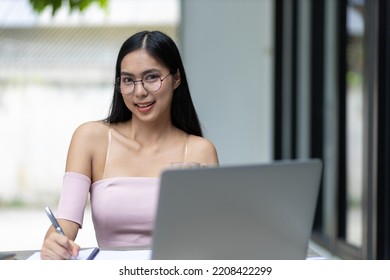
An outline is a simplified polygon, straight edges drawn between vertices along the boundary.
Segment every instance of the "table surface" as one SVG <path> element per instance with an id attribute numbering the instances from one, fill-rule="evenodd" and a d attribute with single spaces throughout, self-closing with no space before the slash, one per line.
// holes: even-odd
<path id="1" fill-rule="evenodd" d="M 25 260 L 29 257 L 34 253 L 38 251 L 36 250 L 28 250 L 24 251 L 6 251 L 0 252 L 0 259 L 3 260 Z"/>
<path id="2" fill-rule="evenodd" d="M 5 259 L 10 260 L 24 260 L 28 259 L 31 255 L 39 251 L 40 250 L 26 250 L 24 251 L 6 251 L 0 252 L 0 256 L 3 255 L 8 255 L 9 257 Z M 148 247 L 143 246 L 141 247 L 127 247 L 107 248 L 100 248 L 100 250 L 116 250 L 121 251 L 140 250 L 151 249 Z M 321 258 L 321 255 L 318 253 L 313 249 L 309 247 L 307 254 L 307 258 Z M 87 248 L 82 248 L 85 249 L 89 249 Z"/>

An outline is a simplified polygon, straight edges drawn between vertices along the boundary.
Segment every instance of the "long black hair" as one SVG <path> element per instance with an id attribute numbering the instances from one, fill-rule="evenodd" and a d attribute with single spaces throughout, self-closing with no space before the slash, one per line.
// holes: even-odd
<path id="1" fill-rule="evenodd" d="M 166 66 L 173 75 L 179 70 L 181 79 L 180 84 L 174 91 L 173 94 L 171 109 L 171 119 L 174 126 L 189 134 L 202 136 L 202 130 L 191 96 L 184 68 L 178 48 L 172 39 L 165 34 L 159 31 L 142 31 L 133 35 L 124 42 L 119 52 L 116 64 L 115 81 L 120 77 L 121 67 L 121 63 L 124 57 L 129 53 L 139 49 L 144 49 L 152 56 Z M 104 121 L 108 123 L 117 123 L 124 122 L 132 118 L 132 112 L 126 106 L 120 92 L 114 86 L 114 93 L 109 115 Z"/>

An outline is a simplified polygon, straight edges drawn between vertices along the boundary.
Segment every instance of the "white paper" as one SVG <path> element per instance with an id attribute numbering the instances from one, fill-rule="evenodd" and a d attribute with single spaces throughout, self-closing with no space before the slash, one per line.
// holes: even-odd
<path id="1" fill-rule="evenodd" d="M 97 256 L 96 255 L 95 260 L 147 260 L 151 259 L 151 250 L 139 250 L 121 251 L 105 250 L 101 250 Z"/>

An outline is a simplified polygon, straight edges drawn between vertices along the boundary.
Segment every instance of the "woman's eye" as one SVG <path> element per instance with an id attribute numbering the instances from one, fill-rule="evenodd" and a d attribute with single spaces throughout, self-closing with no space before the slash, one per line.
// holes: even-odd
<path id="1" fill-rule="evenodd" d="M 147 74 L 144 78 L 145 81 L 154 81 L 158 79 L 159 79 L 159 75 L 155 73 L 149 73 L 151 74 Z"/>
<path id="2" fill-rule="evenodd" d="M 132 79 L 129 77 L 122 77 L 121 82 L 125 84 L 133 83 L 133 79 Z"/>

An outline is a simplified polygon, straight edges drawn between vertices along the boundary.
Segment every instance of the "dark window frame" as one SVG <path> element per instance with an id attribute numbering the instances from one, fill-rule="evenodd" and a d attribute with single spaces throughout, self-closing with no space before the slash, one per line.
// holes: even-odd
<path id="1" fill-rule="evenodd" d="M 365 164 L 363 207 L 365 211 L 363 219 L 363 242 L 361 247 L 352 246 L 345 241 L 347 216 L 346 194 L 346 86 L 345 77 L 346 71 L 346 0 L 339 0 L 337 4 L 337 61 L 338 119 L 337 130 L 338 143 L 336 148 L 338 164 L 335 168 L 337 176 L 334 199 L 335 211 L 334 231 L 328 236 L 323 233 L 323 220 L 322 216 L 323 198 L 321 190 L 314 224 L 312 238 L 331 252 L 345 259 L 390 259 L 390 189 L 390 107 L 390 4 L 385 0 L 376 0 L 366 1 L 366 23 L 369 30 L 366 40 L 365 49 L 366 62 L 364 95 L 367 106 L 365 113 L 365 150 L 364 160 Z M 298 44 L 296 38 L 299 31 L 296 22 L 298 16 L 297 1 L 283 0 L 275 0 L 275 32 L 274 89 L 275 93 L 274 114 L 274 159 L 295 158 L 298 143 L 296 122 L 297 114 L 297 80 L 299 71 L 296 58 Z M 310 99 L 311 109 L 311 136 L 310 157 L 323 158 L 324 137 L 323 132 L 324 111 L 322 106 L 324 95 L 324 31 L 325 22 L 324 11 L 324 0 L 310 0 L 312 28 L 310 35 L 311 45 L 311 68 L 316 71 L 311 71 Z M 288 96 L 292 101 L 287 111 L 284 107 L 286 103 L 283 89 L 287 80 L 291 89 Z M 291 44 L 290 56 L 287 62 L 284 55 L 286 44 Z M 290 115 L 288 129 L 283 128 L 286 112 Z M 284 30 L 286 20 L 292 21 L 292 29 Z M 290 12 L 287 19 L 285 14 L 288 7 Z M 291 32 L 292 37 L 286 36 L 285 32 Z M 290 77 L 282 77 L 285 72 Z M 286 43 L 286 38 L 292 38 Z M 284 72 L 285 66 L 289 71 Z"/>
<path id="2" fill-rule="evenodd" d="M 377 67 L 378 71 L 377 90 L 376 94 L 377 102 L 377 126 L 378 140 L 376 144 L 378 152 L 377 155 L 377 173 L 375 174 L 377 179 L 377 222 L 377 231 L 374 237 L 376 248 L 376 259 L 390 259 L 390 171 L 390 89 L 390 3 L 386 0 L 380 0 L 378 9 L 373 10 L 378 12 L 378 34 L 382 35 L 378 39 L 378 65 Z"/>

